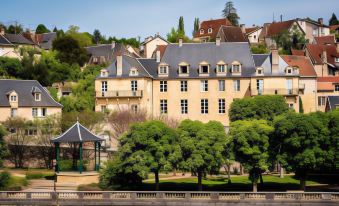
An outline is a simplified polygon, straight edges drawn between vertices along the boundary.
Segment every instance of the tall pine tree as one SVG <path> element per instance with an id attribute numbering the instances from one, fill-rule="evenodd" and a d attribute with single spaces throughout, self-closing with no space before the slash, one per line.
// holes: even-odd
<path id="1" fill-rule="evenodd" d="M 197 32 L 198 32 L 200 24 L 199 19 L 200 18 L 195 18 L 194 23 L 193 37 Z"/>
<path id="2" fill-rule="evenodd" d="M 332 26 L 330 25 L 335 25 L 339 24 L 339 22 L 335 14 L 333 12 L 332 15 L 329 21 L 329 25 Z"/>
<path id="3" fill-rule="evenodd" d="M 222 12 L 223 17 L 227 18 L 234 26 L 238 26 L 239 25 L 239 21 L 240 17 L 239 17 L 232 1 L 230 1 L 225 4 L 225 7 Z"/>
<path id="4" fill-rule="evenodd" d="M 180 16 L 179 20 L 178 29 L 178 33 L 182 35 L 185 35 L 184 22 L 183 16 Z"/>

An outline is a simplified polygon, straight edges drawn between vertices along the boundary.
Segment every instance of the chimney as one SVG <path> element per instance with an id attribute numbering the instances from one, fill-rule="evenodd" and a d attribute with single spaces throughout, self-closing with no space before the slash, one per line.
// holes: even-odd
<path id="1" fill-rule="evenodd" d="M 327 52 L 325 48 L 322 52 L 322 59 L 323 63 L 327 63 Z"/>
<path id="2" fill-rule="evenodd" d="M 179 47 L 182 47 L 183 43 L 183 39 L 181 38 L 179 38 Z"/>
<path id="3" fill-rule="evenodd" d="M 242 31 L 242 33 L 246 33 L 245 24 L 241 24 L 240 27 Z"/>
<path id="4" fill-rule="evenodd" d="M 318 18 L 318 23 L 322 25 L 323 25 L 323 18 Z"/>
<path id="5" fill-rule="evenodd" d="M 160 61 L 161 56 L 160 51 L 161 50 L 157 50 L 156 53 L 156 62 L 159 63 Z"/>
<path id="6" fill-rule="evenodd" d="M 272 62 L 272 74 L 277 74 L 279 70 L 279 57 L 278 50 L 275 44 L 273 44 L 271 48 Z"/>
<path id="7" fill-rule="evenodd" d="M 4 29 L 1 25 L 0 28 L 0 34 L 3 35 L 5 34 L 5 30 Z"/>
<path id="8" fill-rule="evenodd" d="M 216 37 L 216 46 L 220 46 L 221 42 L 221 38 L 220 37 Z"/>
<path id="9" fill-rule="evenodd" d="M 111 50 L 115 50 L 114 49 L 116 45 L 115 41 L 112 41 L 111 46 Z"/>
<path id="10" fill-rule="evenodd" d="M 122 54 L 118 54 L 116 58 L 116 64 L 117 72 L 117 76 L 121 76 L 122 74 Z"/>

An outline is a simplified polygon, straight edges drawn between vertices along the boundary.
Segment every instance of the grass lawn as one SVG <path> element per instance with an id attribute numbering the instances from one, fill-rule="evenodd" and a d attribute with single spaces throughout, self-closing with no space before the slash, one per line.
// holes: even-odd
<path id="1" fill-rule="evenodd" d="M 23 186 L 27 186 L 28 184 L 28 182 L 26 178 L 25 177 L 11 176 L 9 180 L 9 182 L 8 186 L 6 190 L 11 191 L 16 191 L 21 190 Z"/>

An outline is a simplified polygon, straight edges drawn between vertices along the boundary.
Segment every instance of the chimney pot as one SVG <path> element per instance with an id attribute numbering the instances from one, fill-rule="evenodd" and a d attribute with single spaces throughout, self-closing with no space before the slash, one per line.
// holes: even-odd
<path id="1" fill-rule="evenodd" d="M 182 47 L 183 43 L 183 39 L 181 37 L 179 40 L 179 47 Z"/>
<path id="2" fill-rule="evenodd" d="M 322 25 L 323 25 L 323 18 L 318 18 L 318 23 Z"/>
<path id="3" fill-rule="evenodd" d="M 220 37 L 216 37 L 216 45 L 219 46 L 220 46 L 221 42 L 221 38 Z"/>

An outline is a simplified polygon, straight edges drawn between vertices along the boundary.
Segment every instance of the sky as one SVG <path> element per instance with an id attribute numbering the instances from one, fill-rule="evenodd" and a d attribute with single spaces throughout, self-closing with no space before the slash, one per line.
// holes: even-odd
<path id="1" fill-rule="evenodd" d="M 221 13 L 227 0 L 1 0 L 0 21 L 7 25 L 16 21 L 21 24 L 26 28 L 35 29 L 38 24 L 42 23 L 52 30 L 55 26 L 59 29 L 67 30 L 69 25 L 75 25 L 79 26 L 81 31 L 85 31 L 93 33 L 94 29 L 99 29 L 102 34 L 108 36 L 115 36 L 119 38 L 141 37 L 141 40 L 148 36 L 158 34 L 165 36 L 169 32 L 172 27 L 177 27 L 179 17 L 184 16 L 185 30 L 187 35 L 192 36 L 194 18 L 198 17 L 200 21 L 221 18 Z M 232 0 L 240 17 L 240 23 L 248 26 L 257 25 L 261 25 L 266 22 L 272 22 L 274 14 L 276 20 L 280 19 L 281 14 L 284 20 L 300 17 L 309 17 L 316 20 L 320 17 L 324 17 L 324 22 L 327 23 L 332 13 L 336 13 L 339 19 L 339 0 Z"/>

